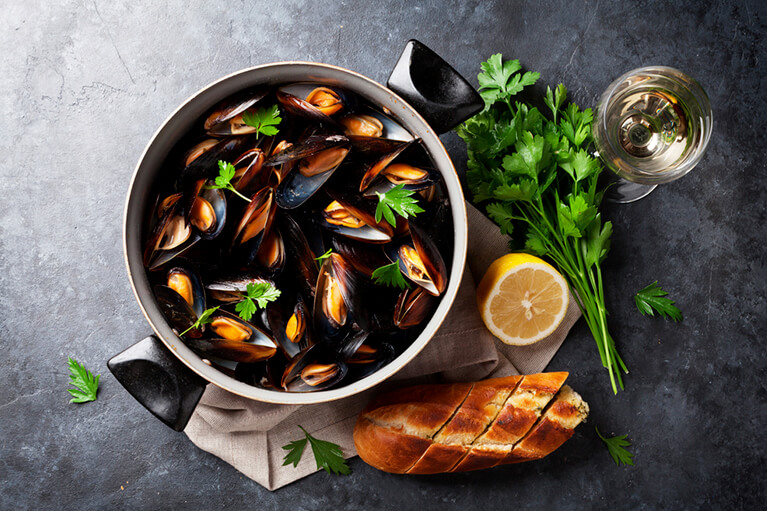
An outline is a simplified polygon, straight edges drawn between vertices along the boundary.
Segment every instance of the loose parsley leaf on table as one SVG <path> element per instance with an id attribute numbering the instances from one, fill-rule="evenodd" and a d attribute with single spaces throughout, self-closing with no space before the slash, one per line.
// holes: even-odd
<path id="1" fill-rule="evenodd" d="M 212 315 L 220 306 L 216 306 L 211 308 L 206 309 L 200 316 L 191 326 L 178 335 L 181 337 L 186 334 L 189 330 L 200 328 L 202 325 L 211 323 L 213 319 L 210 319 Z"/>
<path id="2" fill-rule="evenodd" d="M 100 375 L 95 376 L 76 361 L 69 356 L 68 362 L 70 373 L 70 380 L 69 384 L 77 388 L 67 390 L 73 397 L 69 403 L 82 403 L 96 400 Z"/>
<path id="3" fill-rule="evenodd" d="M 666 297 L 668 293 L 662 289 L 655 281 L 638 292 L 634 297 L 635 303 L 641 314 L 644 315 L 654 316 L 654 311 L 658 312 L 660 316 L 671 319 L 678 322 L 683 319 L 681 311 L 674 305 L 674 301 Z"/>
<path id="4" fill-rule="evenodd" d="M 403 276 L 397 260 L 389 265 L 385 265 L 375 269 L 372 274 L 372 277 L 377 285 L 382 285 L 386 286 L 397 287 L 401 289 L 410 288 L 410 286 Z"/>
<path id="5" fill-rule="evenodd" d="M 304 432 L 305 438 L 293 441 L 282 447 L 284 450 L 288 451 L 283 460 L 283 467 L 292 464 L 296 468 L 302 456 L 304 450 L 308 441 L 312 449 L 318 469 L 324 469 L 327 473 L 341 474 L 346 475 L 351 474 L 351 470 L 344 458 L 341 448 L 336 444 L 318 439 L 310 435 L 301 425 L 297 426 Z"/>
<path id="6" fill-rule="evenodd" d="M 279 125 L 282 119 L 279 115 L 279 110 L 276 104 L 268 108 L 259 108 L 254 111 L 246 111 L 242 116 L 243 122 L 248 125 L 256 128 L 256 134 L 262 134 L 268 136 L 272 136 L 277 134 L 280 130 L 275 126 Z"/>
<path id="7" fill-rule="evenodd" d="M 246 201 L 250 202 L 252 201 L 240 193 L 239 193 L 231 183 L 231 181 L 234 177 L 236 173 L 236 169 L 231 163 L 220 160 L 218 162 L 219 174 L 215 179 L 213 185 L 208 185 L 204 188 L 211 189 L 227 189 Z"/>
<path id="8" fill-rule="evenodd" d="M 261 282 L 257 283 L 247 283 L 246 292 L 243 296 L 243 300 L 236 304 L 235 309 L 243 320 L 249 321 L 258 308 L 264 309 L 269 302 L 275 301 L 281 295 L 281 291 L 268 282 Z"/>
<path id="9" fill-rule="evenodd" d="M 595 428 L 596 432 L 599 437 L 606 445 L 610 454 L 617 466 L 623 465 L 627 466 L 629 465 L 634 466 L 633 458 L 633 454 L 624 448 L 632 444 L 626 440 L 627 435 L 616 436 L 608 439 L 602 436 L 596 427 Z"/>
<path id="10" fill-rule="evenodd" d="M 424 211 L 417 203 L 417 199 L 410 197 L 416 192 L 404 189 L 404 183 L 396 186 L 387 192 L 383 193 L 375 192 L 379 200 L 375 213 L 376 222 L 380 222 L 382 217 L 386 219 L 389 224 L 396 227 L 396 219 L 392 210 L 407 219 L 409 215 L 414 216 Z"/>

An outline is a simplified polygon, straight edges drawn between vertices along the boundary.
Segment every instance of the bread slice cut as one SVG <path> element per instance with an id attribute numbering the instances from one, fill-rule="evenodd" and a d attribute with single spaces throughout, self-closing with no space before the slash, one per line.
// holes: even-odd
<path id="1" fill-rule="evenodd" d="M 406 388 L 385 394 L 372 402 L 360 415 L 354 430 L 355 446 L 359 455 L 369 463 L 384 471 L 402 474 L 414 465 L 432 443 L 432 438 L 454 414 L 467 397 L 473 386 L 471 382 L 449 385 L 424 385 Z"/>
<path id="2" fill-rule="evenodd" d="M 452 468 L 453 472 L 476 470 L 492 467 L 506 462 L 512 452 L 513 447 L 533 426 L 541 415 L 544 408 L 559 390 L 568 376 L 568 372 L 558 372 L 554 373 L 541 373 L 525 376 L 514 391 L 508 398 L 500 411 L 484 433 L 475 440 L 463 458 Z"/>
<path id="3" fill-rule="evenodd" d="M 442 472 L 456 464 L 465 454 L 474 440 L 486 430 L 488 424 L 492 423 L 502 408 L 507 399 L 520 383 L 522 376 L 516 375 L 477 382 L 452 418 L 433 437 L 433 443 L 406 473 L 413 474 L 430 474 Z"/>
<path id="4" fill-rule="evenodd" d="M 525 437 L 518 442 L 502 463 L 515 463 L 542 458 L 558 448 L 573 435 L 574 428 L 585 420 L 589 412 L 588 405 L 577 392 L 565 385 L 546 409 L 539 420 Z"/>

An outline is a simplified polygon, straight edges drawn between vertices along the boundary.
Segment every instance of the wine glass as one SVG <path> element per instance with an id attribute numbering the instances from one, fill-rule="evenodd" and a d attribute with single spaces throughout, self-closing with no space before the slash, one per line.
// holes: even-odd
<path id="1" fill-rule="evenodd" d="M 632 202 L 649 194 L 658 184 L 667 183 L 683 176 L 695 167 L 704 154 L 711 136 L 713 121 L 709 99 L 698 82 L 676 69 L 663 66 L 650 66 L 632 70 L 615 80 L 602 95 L 596 107 L 592 130 L 598 154 L 607 167 L 620 177 L 610 188 L 607 199 L 622 203 Z"/>

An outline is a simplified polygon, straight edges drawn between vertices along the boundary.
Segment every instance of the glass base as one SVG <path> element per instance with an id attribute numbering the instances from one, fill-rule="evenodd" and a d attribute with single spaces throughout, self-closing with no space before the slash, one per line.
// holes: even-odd
<path id="1" fill-rule="evenodd" d="M 609 202 L 618 203 L 630 203 L 643 198 L 650 194 L 658 185 L 648 185 L 631 182 L 621 178 L 616 178 L 607 191 L 605 197 Z"/>

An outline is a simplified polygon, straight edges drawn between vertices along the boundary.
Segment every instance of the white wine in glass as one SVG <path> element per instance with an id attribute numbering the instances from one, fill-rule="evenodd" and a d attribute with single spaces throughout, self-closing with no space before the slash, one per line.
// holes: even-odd
<path id="1" fill-rule="evenodd" d="M 658 185 L 678 179 L 694 168 L 703 156 L 711 135 L 713 122 L 709 98 L 696 80 L 673 68 L 662 66 L 651 66 L 632 70 L 614 81 L 602 95 L 596 108 L 593 124 L 593 135 L 598 153 L 603 162 L 621 178 L 611 187 L 608 197 L 615 202 L 631 202 L 647 195 Z"/>

